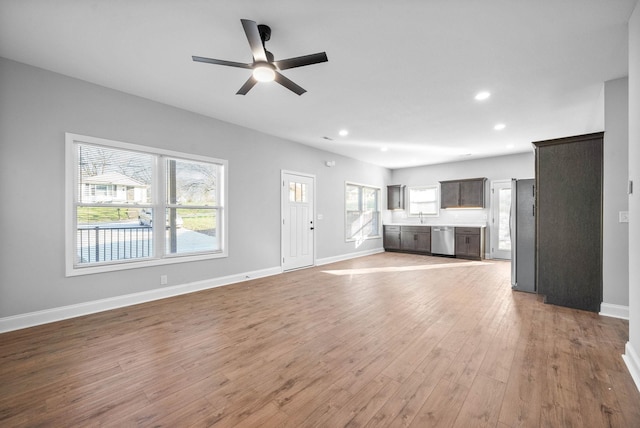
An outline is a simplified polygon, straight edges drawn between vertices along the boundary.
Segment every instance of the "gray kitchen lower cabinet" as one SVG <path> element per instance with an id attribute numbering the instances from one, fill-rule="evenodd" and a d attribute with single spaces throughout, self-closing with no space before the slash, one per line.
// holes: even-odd
<path id="1" fill-rule="evenodd" d="M 401 250 L 401 237 L 400 226 L 384 226 L 383 241 L 383 245 L 385 250 Z"/>
<path id="2" fill-rule="evenodd" d="M 394 225 L 390 226 L 384 225 L 384 249 L 388 251 L 401 251 L 430 254 L 431 250 L 431 228 L 428 226 L 400 226 Z"/>
<path id="3" fill-rule="evenodd" d="M 484 228 L 456 227 L 455 230 L 455 255 L 460 258 L 477 259 L 482 259 L 485 257 Z"/>
<path id="4" fill-rule="evenodd" d="M 431 253 L 431 238 L 430 227 L 424 226 L 401 226 L 401 250 L 406 251 L 425 253 Z"/>

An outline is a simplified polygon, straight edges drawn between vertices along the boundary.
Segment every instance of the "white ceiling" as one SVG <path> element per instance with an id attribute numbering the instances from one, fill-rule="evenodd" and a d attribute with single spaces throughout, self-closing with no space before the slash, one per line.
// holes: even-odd
<path id="1" fill-rule="evenodd" d="M 627 23 L 637 0 L 408 0 L 391 2 L 384 0 L 265 1 L 255 0 L 219 1 L 211 0 L 0 0 L 0 56 L 178 107 L 297 142 L 390 168 L 429 164 L 530 151 L 532 141 L 603 130 L 603 81 L 627 76 Z M 329 62 L 281 72 L 309 91 L 300 97 L 275 83 L 260 83 L 245 96 L 234 95 L 249 76 L 250 70 L 192 62 L 192 55 L 249 63 L 253 59 L 239 19 L 250 19 L 273 28 L 267 48 L 279 59 L 326 51 Z M 492 92 L 487 102 L 474 101 L 474 95 L 482 89 Z M 507 124 L 502 132 L 492 129 L 499 122 Z M 337 134 L 343 127 L 351 132 L 346 138 Z"/>

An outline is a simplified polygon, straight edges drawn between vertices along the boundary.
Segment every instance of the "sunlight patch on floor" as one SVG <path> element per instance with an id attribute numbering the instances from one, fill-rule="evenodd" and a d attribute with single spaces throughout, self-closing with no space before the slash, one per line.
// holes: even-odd
<path id="1" fill-rule="evenodd" d="M 479 266 L 490 265 L 491 263 L 479 261 L 467 261 L 469 262 L 451 263 L 429 264 L 425 265 L 405 266 L 394 266 L 370 268 L 349 269 L 335 270 L 326 270 L 321 272 L 335 275 L 353 275 L 377 273 L 396 272 L 401 272 L 427 270 L 445 268 L 453 268 L 475 266 Z"/>

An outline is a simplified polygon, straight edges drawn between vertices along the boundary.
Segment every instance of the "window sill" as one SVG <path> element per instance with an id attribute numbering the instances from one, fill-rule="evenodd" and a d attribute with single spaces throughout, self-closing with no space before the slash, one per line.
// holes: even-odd
<path id="1" fill-rule="evenodd" d="M 86 275 L 110 272 L 126 270 L 149 267 L 191 262 L 198 261 L 215 259 L 228 257 L 227 252 L 217 252 L 213 253 L 179 256 L 169 256 L 165 258 L 151 258 L 143 260 L 136 260 L 124 261 L 113 263 L 107 263 L 98 265 L 77 267 L 71 266 L 67 266 L 65 276 L 69 277 Z"/>
<path id="2" fill-rule="evenodd" d="M 367 240 L 377 239 L 381 239 L 384 237 L 381 235 L 377 235 L 375 236 L 371 236 L 363 238 L 350 238 L 345 240 L 345 242 L 349 243 L 354 242 L 361 242 Z"/>

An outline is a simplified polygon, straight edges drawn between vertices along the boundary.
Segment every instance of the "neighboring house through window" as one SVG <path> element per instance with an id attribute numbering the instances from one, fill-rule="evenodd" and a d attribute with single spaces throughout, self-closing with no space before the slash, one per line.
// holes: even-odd
<path id="1" fill-rule="evenodd" d="M 114 172 L 96 175 L 87 175 L 85 171 L 82 183 L 82 197 L 85 202 L 111 202 L 115 201 L 129 203 L 144 203 L 144 201 L 148 185 L 120 173 Z"/>
<path id="2" fill-rule="evenodd" d="M 226 256 L 225 197 L 227 161 L 84 136 L 66 134 L 67 166 L 67 275 L 74 275 Z"/>

